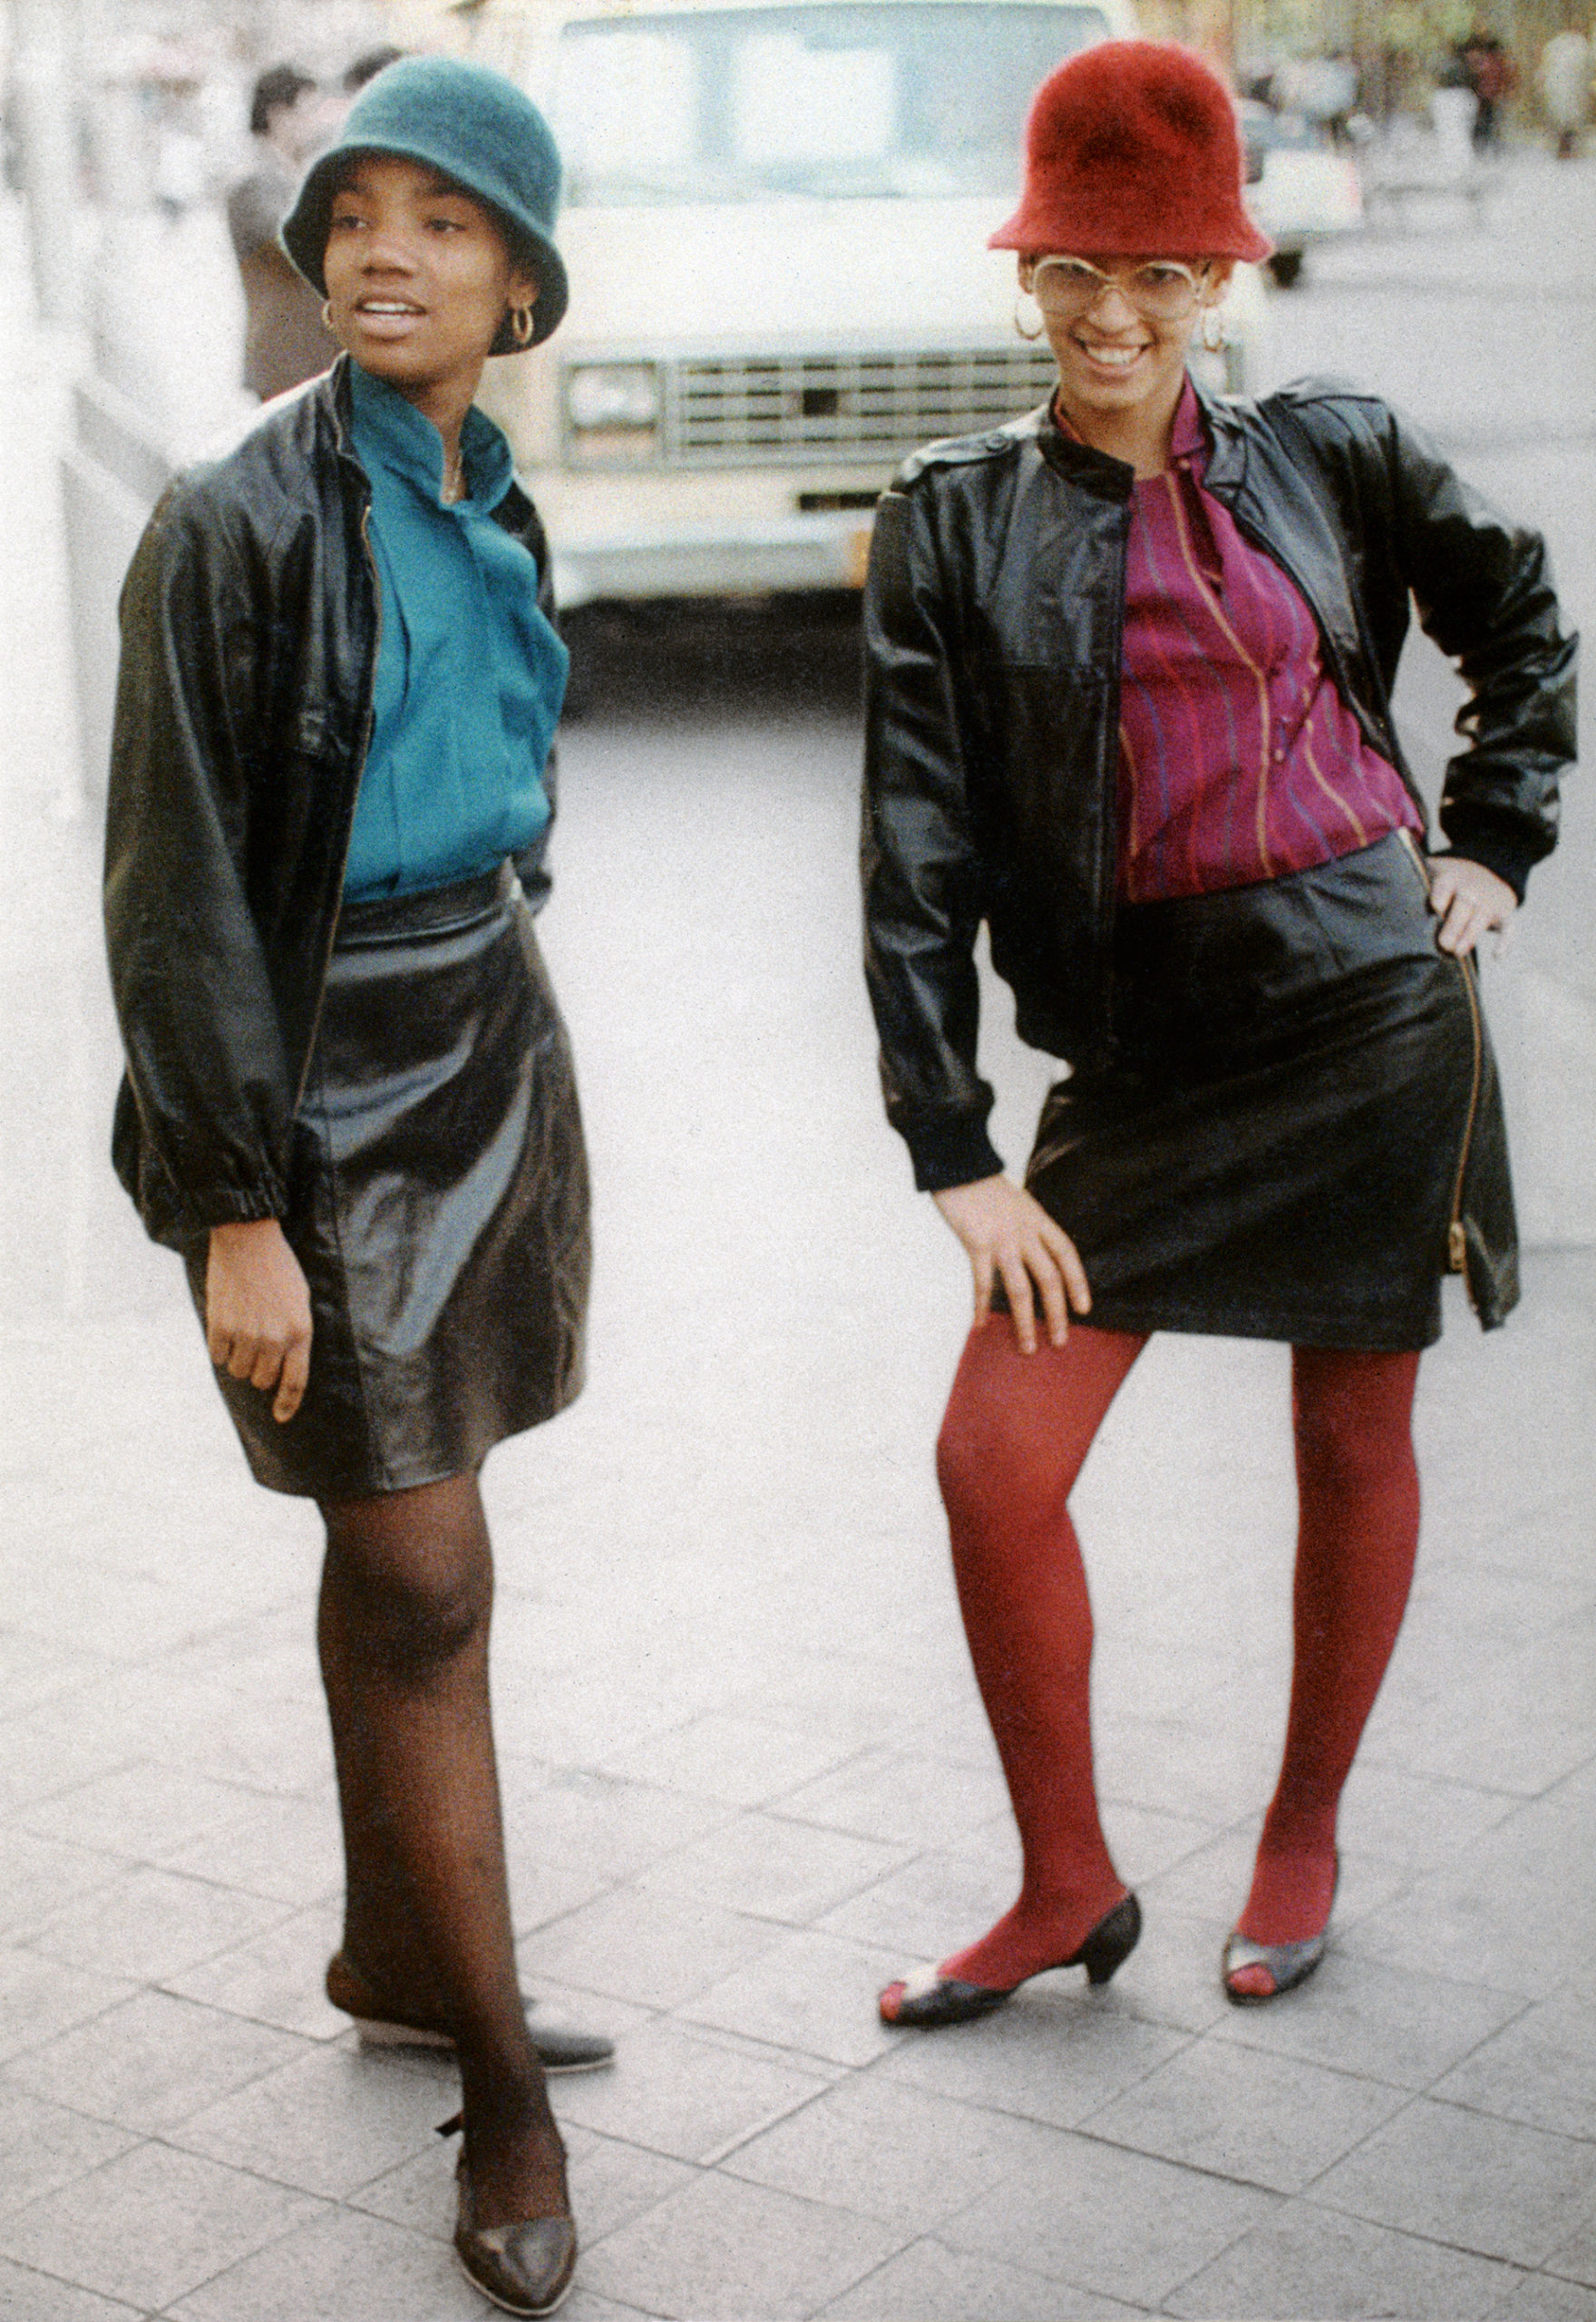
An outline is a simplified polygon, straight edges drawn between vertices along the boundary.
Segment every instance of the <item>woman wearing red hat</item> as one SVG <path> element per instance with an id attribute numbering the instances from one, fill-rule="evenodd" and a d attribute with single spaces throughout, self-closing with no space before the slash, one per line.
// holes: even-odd
<path id="1" fill-rule="evenodd" d="M 1405 1612 L 1419 1519 L 1410 1413 L 1420 1351 L 1439 1334 L 1441 1274 L 1461 1271 L 1483 1326 L 1501 1322 L 1518 1295 L 1504 1132 L 1473 958 L 1480 936 L 1504 926 L 1554 834 L 1557 771 L 1572 754 L 1572 668 L 1539 539 L 1494 512 L 1402 418 L 1350 386 L 1308 382 L 1254 403 L 1208 398 L 1185 369 L 1236 261 L 1268 254 L 1241 202 L 1241 159 L 1229 96 L 1205 64 L 1176 46 L 1133 41 L 1087 50 L 1044 82 L 1031 108 L 1023 201 L 992 245 L 1013 249 L 1059 367 L 1051 405 L 992 434 L 934 445 L 909 463 L 880 506 L 867 600 L 866 958 L 889 1116 L 973 1267 L 976 1311 L 938 1448 L 965 1630 L 1023 1840 L 1023 1890 L 979 1941 L 881 1995 L 887 2022 L 931 2027 L 987 2013 L 1036 1973 L 1075 1964 L 1104 1983 L 1135 1945 L 1141 1913 L 1109 1857 L 1095 1800 L 1088 1696 L 1092 1615 L 1067 1498 L 1098 1426 L 1151 1333 L 1162 1328 L 1289 1342 L 1299 1496 L 1293 1681 L 1282 1768 L 1221 1973 L 1233 2002 L 1262 2002 L 1302 1981 L 1322 1958 L 1337 1879 L 1337 1804 Z M 983 920 L 1023 1038 L 1071 1065 L 1046 1101 L 1023 1189 L 1006 1176 L 985 1128 L 992 1092 L 978 1076 L 974 938 Z M 1389 698 L 1411 599 L 1473 691 L 1440 804 L 1438 856 L 1392 727 Z"/>

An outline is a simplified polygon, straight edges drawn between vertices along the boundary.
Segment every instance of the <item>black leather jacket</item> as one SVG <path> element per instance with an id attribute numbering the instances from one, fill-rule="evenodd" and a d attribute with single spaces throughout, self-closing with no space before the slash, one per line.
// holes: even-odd
<path id="1" fill-rule="evenodd" d="M 1015 990 L 1018 1034 L 1033 1046 L 1083 1065 L 1112 1054 L 1119 680 L 1132 469 L 1064 435 L 1046 407 L 996 431 L 934 444 L 908 463 L 879 507 L 865 602 L 867 732 L 863 835 L 867 970 L 889 1117 L 909 1143 L 920 1186 L 935 1190 L 992 1174 L 1001 1166 L 985 1131 L 992 1093 L 976 1072 L 978 987 L 971 947 L 984 919 L 995 968 Z M 1412 783 L 1391 724 L 1389 697 L 1414 599 L 1424 628 L 1457 663 L 1472 691 L 1457 724 L 1468 745 L 1448 768 L 1438 818 L 1453 851 L 1486 863 L 1522 893 L 1529 867 L 1554 844 L 1558 771 L 1573 756 L 1573 639 L 1562 633 L 1541 538 L 1502 517 L 1456 475 L 1426 438 L 1378 400 L 1338 383 L 1305 382 L 1256 403 L 1199 397 L 1212 449 L 1205 485 L 1296 584 L 1315 616 L 1327 669 L 1372 744 Z"/>
<path id="2" fill-rule="evenodd" d="M 127 1062 L 112 1132 L 113 1162 L 152 1236 L 177 1245 L 215 1224 L 286 1215 L 294 1120 L 312 1049 L 339 905 L 356 792 L 371 733 L 381 599 L 368 536 L 370 483 L 350 447 L 346 357 L 272 412 L 225 459 L 187 471 L 162 496 L 131 563 L 122 599 L 122 652 L 111 766 L 104 895 L 111 974 Z M 546 541 L 533 504 L 513 485 L 495 515 L 538 561 L 542 610 L 552 612 Z M 544 834 L 517 868 L 534 903 L 545 895 Z"/>

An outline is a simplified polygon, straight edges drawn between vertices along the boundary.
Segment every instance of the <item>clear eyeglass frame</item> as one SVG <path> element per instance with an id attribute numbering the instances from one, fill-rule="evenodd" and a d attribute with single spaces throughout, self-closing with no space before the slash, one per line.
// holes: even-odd
<path id="1" fill-rule="evenodd" d="M 1092 309 L 1110 287 L 1116 288 L 1139 315 L 1151 321 L 1175 322 L 1184 321 L 1199 306 L 1208 277 L 1207 267 L 1197 269 L 1171 259 L 1149 260 L 1133 269 L 1105 272 L 1081 259 L 1052 253 L 1036 260 L 1032 269 L 1029 290 L 1045 315 L 1073 318 Z"/>

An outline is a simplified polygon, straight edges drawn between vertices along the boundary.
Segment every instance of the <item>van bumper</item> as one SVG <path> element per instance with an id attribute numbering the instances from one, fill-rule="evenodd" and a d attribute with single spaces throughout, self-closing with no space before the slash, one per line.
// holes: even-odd
<path id="1" fill-rule="evenodd" d="M 871 526 L 869 509 L 795 515 L 740 527 L 719 522 L 637 529 L 621 537 L 565 539 L 555 545 L 552 569 L 556 600 L 563 611 L 598 600 L 740 596 L 863 587 Z"/>

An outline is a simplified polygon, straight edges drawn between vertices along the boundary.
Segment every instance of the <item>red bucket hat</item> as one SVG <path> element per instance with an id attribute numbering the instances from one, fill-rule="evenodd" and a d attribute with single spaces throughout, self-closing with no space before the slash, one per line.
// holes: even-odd
<path id="1" fill-rule="evenodd" d="M 1192 51 L 1173 43 L 1135 40 L 1101 43 L 1079 53 L 1044 80 L 1032 101 L 1025 133 L 1026 179 L 1020 205 L 1011 219 L 989 238 L 988 248 L 1039 252 L 1260 260 L 1272 248 L 1243 208 L 1243 156 L 1231 98 L 1217 74 Z"/>

